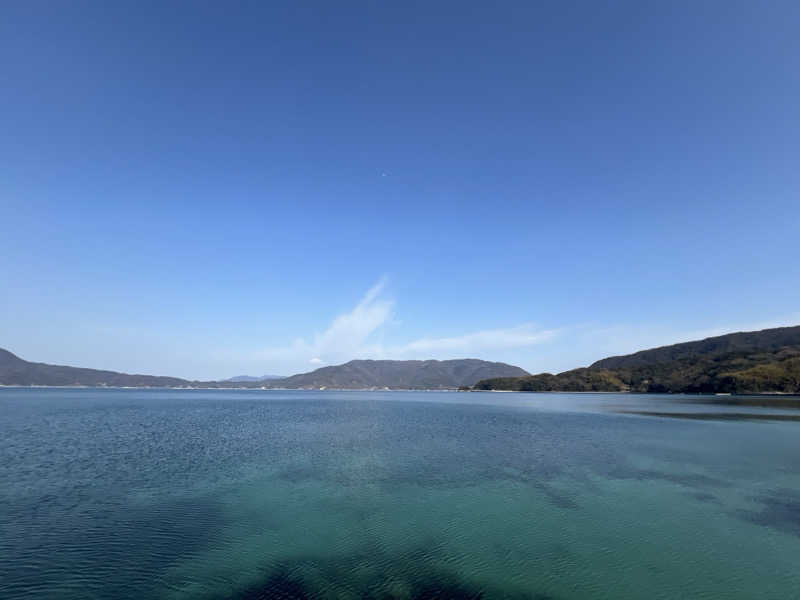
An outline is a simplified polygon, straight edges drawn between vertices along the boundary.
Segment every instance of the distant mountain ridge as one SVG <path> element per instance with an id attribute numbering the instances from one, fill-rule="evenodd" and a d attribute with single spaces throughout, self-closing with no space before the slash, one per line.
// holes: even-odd
<path id="1" fill-rule="evenodd" d="M 522 369 L 511 365 L 474 359 L 436 360 L 418 361 L 356 360 L 340 365 L 323 367 L 314 371 L 289 377 L 253 380 L 238 378 L 222 381 L 193 381 L 172 377 L 130 374 L 25 361 L 8 351 L 0 348 L 0 385 L 35 386 L 141 387 L 214 388 L 287 388 L 291 389 L 312 388 L 366 389 L 373 388 L 416 389 L 452 389 L 475 384 L 478 380 L 493 377 L 514 377 L 529 374 Z"/>
<path id="2" fill-rule="evenodd" d="M 180 378 L 120 373 L 112 371 L 81 368 L 26 361 L 6 350 L 0 348 L 0 385 L 39 386 L 88 386 L 101 387 L 105 386 L 118 387 L 184 387 L 192 384 L 188 381 Z"/>
<path id="3" fill-rule="evenodd" d="M 739 332 L 646 350 L 627 355 L 610 357 L 595 362 L 590 367 L 571 370 L 556 375 L 545 373 L 517 378 L 497 378 L 479 381 L 474 387 L 481 390 L 552 391 L 626 391 L 660 393 L 800 393 L 800 326 L 768 329 L 752 332 Z"/>
<path id="4" fill-rule="evenodd" d="M 234 380 L 201 382 L 172 377 L 120 373 L 110 371 L 28 362 L 0 348 L 0 385 L 38 386 L 267 388 L 316 389 L 320 388 L 347 389 L 389 388 L 394 389 L 451 389 L 466 387 L 481 390 L 552 391 L 625 391 L 659 393 L 800 393 L 800 325 L 752 332 L 740 332 L 656 348 L 598 360 L 589 367 L 576 369 L 557 374 L 542 373 L 533 376 L 517 366 L 475 359 L 394 361 L 390 360 L 354 360 L 341 365 L 323 367 L 311 372 L 278 379 Z"/>
<path id="5" fill-rule="evenodd" d="M 273 380 L 284 379 L 286 376 L 270 375 L 256 376 L 242 375 L 236 376 L 221 381 L 226 382 L 255 382 L 269 380 Z"/>
<path id="6" fill-rule="evenodd" d="M 456 359 L 452 360 L 353 360 L 341 365 L 323 367 L 309 373 L 295 375 L 273 382 L 267 382 L 271 387 L 292 388 L 317 388 L 321 387 L 351 389 L 357 389 L 385 387 L 397 389 L 449 389 L 473 385 L 480 380 L 489 377 L 514 377 L 528 375 L 523 369 L 504 363 L 487 361 L 476 359 Z"/>

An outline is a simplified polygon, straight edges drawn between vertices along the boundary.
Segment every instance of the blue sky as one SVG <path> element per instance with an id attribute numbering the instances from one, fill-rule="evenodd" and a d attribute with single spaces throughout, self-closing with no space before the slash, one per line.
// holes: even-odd
<path id="1" fill-rule="evenodd" d="M 800 5 L 796 2 L 584 2 L 52 3 L 4 2 L 0 12 L 0 345 L 30 360 L 197 378 L 297 372 L 354 358 L 448 358 L 470 356 L 512 362 L 532 371 L 561 371 L 612 354 L 734 330 L 800 322 Z"/>

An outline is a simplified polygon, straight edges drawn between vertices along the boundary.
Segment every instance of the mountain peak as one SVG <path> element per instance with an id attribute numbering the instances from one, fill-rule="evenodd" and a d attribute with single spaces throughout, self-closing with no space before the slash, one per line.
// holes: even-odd
<path id="1" fill-rule="evenodd" d="M 25 361 L 7 350 L 0 348 L 0 365 L 6 365 L 18 363 L 24 363 Z"/>
<path id="2" fill-rule="evenodd" d="M 385 387 L 399 389 L 450 389 L 472 385 L 481 379 L 489 377 L 515 377 L 527 375 L 526 371 L 516 366 L 476 359 L 426 360 L 394 360 L 354 359 L 343 364 L 321 367 L 311 372 L 292 376 L 276 382 L 275 387 L 302 388 L 329 388 L 362 389 L 376 387 Z"/>

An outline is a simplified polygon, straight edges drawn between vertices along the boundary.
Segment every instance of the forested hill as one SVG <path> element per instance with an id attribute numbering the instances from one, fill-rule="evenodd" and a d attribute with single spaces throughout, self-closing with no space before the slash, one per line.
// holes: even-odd
<path id="1" fill-rule="evenodd" d="M 800 347 L 800 326 L 779 328 L 750 332 L 740 332 L 640 351 L 629 355 L 611 357 L 600 360 L 591 365 L 591 369 L 628 369 L 683 360 L 688 360 L 728 356 L 739 354 L 743 356 L 754 353 L 774 353 L 788 347 Z"/>
<path id="2" fill-rule="evenodd" d="M 347 388 L 444 389 L 469 386 L 482 390 L 683 392 L 692 393 L 800 393 L 800 326 L 724 335 L 693 342 L 677 344 L 599 360 L 589 367 L 577 369 L 555 375 L 547 373 L 532 375 L 512 365 L 474 359 L 411 361 L 357 360 L 281 379 L 244 382 L 196 382 L 178 378 L 128 374 L 109 371 L 28 362 L 0 348 L 0 385 L 153 387 L 226 387 Z"/>
<path id="3" fill-rule="evenodd" d="M 472 385 L 482 379 L 497 377 L 512 377 L 528 375 L 523 369 L 507 364 L 474 359 L 393 361 L 389 360 L 354 360 L 341 365 L 324 367 L 311 372 L 278 379 L 273 378 L 245 381 L 190 381 L 179 378 L 128 374 L 110 371 L 28 362 L 5 350 L 0 349 L 0 385 L 21 386 L 155 387 L 263 388 L 316 388 L 363 389 L 376 388 L 415 389 L 451 389 Z"/>
<path id="4" fill-rule="evenodd" d="M 317 388 L 322 387 L 333 388 L 360 389 L 376 387 L 385 387 L 399 389 L 444 389 L 471 386 L 482 379 L 500 377 L 515 377 L 529 375 L 523 369 L 508 364 L 474 359 L 439 360 L 354 360 L 342 365 L 323 367 L 312 372 L 296 375 L 272 382 L 263 382 L 268 386 L 287 388 Z"/>
<path id="5" fill-rule="evenodd" d="M 499 378 L 480 381 L 473 388 L 483 390 L 551 391 L 625 391 L 663 393 L 800 393 L 800 326 L 795 326 L 723 335 L 692 342 L 677 344 L 599 360 L 587 368 L 577 369 L 554 375 L 548 373 L 516 378 Z"/>
<path id="6" fill-rule="evenodd" d="M 6 350 L 0 348 L 0 385 L 39 386 L 72 386 L 153 387 L 182 387 L 192 385 L 189 381 L 180 378 L 130 374 L 109 371 L 39 363 L 26 361 Z"/>

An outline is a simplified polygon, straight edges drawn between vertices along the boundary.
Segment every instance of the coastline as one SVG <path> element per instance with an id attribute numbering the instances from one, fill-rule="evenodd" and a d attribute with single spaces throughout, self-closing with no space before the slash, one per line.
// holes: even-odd
<path id="1" fill-rule="evenodd" d="M 490 389 L 475 389 L 465 390 L 457 388 L 393 388 L 385 387 L 363 388 L 302 387 L 294 388 L 266 387 L 192 386 L 125 386 L 55 385 L 20 385 L 0 384 L 0 389 L 49 389 L 130 390 L 213 391 L 233 391 L 332 392 L 421 392 L 428 393 L 435 392 L 454 393 L 510 393 L 532 395 L 540 394 L 583 395 L 618 395 L 695 397 L 700 398 L 718 398 L 717 402 L 723 404 L 727 398 L 730 403 L 737 403 L 736 398 L 800 398 L 800 394 L 777 391 L 773 392 L 749 392 L 725 394 L 711 393 L 674 393 L 619 391 L 592 391 L 582 390 L 578 391 L 550 390 L 527 391 Z"/>

